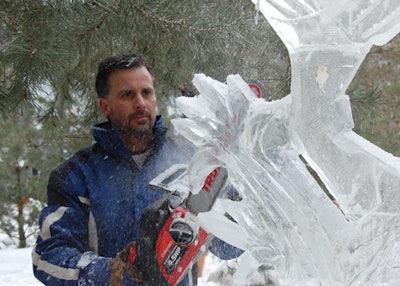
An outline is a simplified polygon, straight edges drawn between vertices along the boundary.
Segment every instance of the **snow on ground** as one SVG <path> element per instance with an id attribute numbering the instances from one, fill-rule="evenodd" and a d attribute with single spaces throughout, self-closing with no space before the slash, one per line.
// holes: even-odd
<path id="1" fill-rule="evenodd" d="M 30 286 L 43 285 L 34 277 L 32 272 L 31 257 L 32 248 L 19 249 L 11 248 L 6 248 L 4 249 L 0 249 L 0 286 L 7 286 L 11 285 L 16 286 L 24 286 L 28 285 Z M 204 275 L 199 280 L 198 286 L 217 286 L 218 284 L 210 282 L 206 282 L 206 277 L 217 268 L 220 262 L 216 257 L 210 255 L 207 256 L 204 271 Z"/>
<path id="2" fill-rule="evenodd" d="M 39 281 L 35 279 L 32 272 L 31 255 L 31 248 L 18 249 L 10 248 L 0 249 L 0 286 L 7 286 L 11 285 L 16 286 L 24 286 L 28 285 L 32 286 L 39 285 L 43 285 Z"/>

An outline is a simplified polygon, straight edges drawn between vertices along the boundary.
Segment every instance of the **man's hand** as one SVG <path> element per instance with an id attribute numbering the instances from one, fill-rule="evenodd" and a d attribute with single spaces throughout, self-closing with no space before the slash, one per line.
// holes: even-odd
<path id="1" fill-rule="evenodd" d="M 110 282 L 110 286 L 119 286 L 123 285 L 123 277 L 125 272 L 133 281 L 140 282 L 145 282 L 144 276 L 142 271 L 137 268 L 133 262 L 135 261 L 137 254 L 136 242 L 132 242 L 120 252 L 116 256 L 110 263 L 112 267 Z"/>
<path id="2" fill-rule="evenodd" d="M 156 242 L 160 231 L 171 214 L 170 211 L 170 196 L 168 195 L 158 200 L 143 211 L 141 222 L 141 231 L 140 238 L 136 241 L 129 244 L 120 252 L 116 256 L 110 263 L 112 267 L 110 282 L 110 286 L 122 286 L 124 273 L 125 273 L 134 281 L 144 283 L 142 282 L 147 282 L 151 285 L 170 285 L 164 278 L 158 266 L 156 256 Z"/>

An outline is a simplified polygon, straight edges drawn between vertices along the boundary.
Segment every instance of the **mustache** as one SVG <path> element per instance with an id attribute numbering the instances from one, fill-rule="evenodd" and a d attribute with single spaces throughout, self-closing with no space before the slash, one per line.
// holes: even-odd
<path id="1" fill-rule="evenodd" d="M 129 121 L 132 120 L 136 119 L 137 117 L 148 116 L 146 117 L 151 117 L 150 113 L 148 111 L 144 110 L 140 110 L 135 112 L 130 115 L 129 115 L 128 119 Z"/>

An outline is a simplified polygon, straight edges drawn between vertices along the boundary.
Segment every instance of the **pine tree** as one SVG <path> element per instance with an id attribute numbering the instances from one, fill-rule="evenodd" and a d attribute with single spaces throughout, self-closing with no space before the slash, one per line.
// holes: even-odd
<path id="1" fill-rule="evenodd" d="M 37 215 L 38 210 L 37 205 L 31 204 L 34 200 L 44 200 L 45 180 L 40 179 L 43 169 L 42 162 L 43 156 L 40 150 L 45 142 L 38 137 L 39 129 L 32 124 L 30 113 L 21 110 L 13 116 L 5 117 L 0 121 L 1 133 L 0 146 L 1 144 L 0 163 L 0 196 L 1 200 L 0 215 L 0 226 L 3 231 L 10 236 L 13 240 L 19 242 L 18 247 L 26 247 L 26 237 L 32 234 L 32 230 L 26 230 L 26 226 L 30 220 L 29 215 Z M 26 208 L 30 208 L 30 213 L 26 213 Z"/>
<path id="2" fill-rule="evenodd" d="M 396 35 L 390 42 L 383 46 L 379 47 L 373 47 L 362 64 L 348 90 L 352 105 L 355 126 L 354 130 L 359 134 L 385 150 L 397 156 L 400 156 L 400 56 L 400 35 Z"/>
<path id="3" fill-rule="evenodd" d="M 178 95 L 188 87 L 195 72 L 201 72 L 223 81 L 228 73 L 238 73 L 247 78 L 257 78 L 264 83 L 271 94 L 283 96 L 288 93 L 288 60 L 285 48 L 263 17 L 259 17 L 259 25 L 255 25 L 254 19 L 256 12 L 252 3 L 248 0 L 230 1 L 217 0 L 197 1 L 140 1 L 136 0 L 108 1 L 36 1 L 10 0 L 0 3 L 2 25 L 0 42 L 3 47 L 0 54 L 3 81 L 4 85 L 0 92 L 0 110 L 14 110 L 24 99 L 36 104 L 43 85 L 50 86 L 53 99 L 51 106 L 47 106 L 46 117 L 63 112 L 65 102 L 74 102 L 77 96 L 83 99 L 89 121 L 97 118 L 96 100 L 93 85 L 97 62 L 105 57 L 120 53 L 133 52 L 145 55 L 155 65 L 157 80 L 157 92 L 161 105 L 169 95 Z"/>
<path id="4" fill-rule="evenodd" d="M 0 200 L 1 204 L 0 211 L 0 228 L 18 243 L 18 247 L 25 247 L 27 238 L 34 234 L 38 227 L 38 213 L 46 199 L 46 189 L 47 181 L 50 171 L 72 154 L 76 149 L 89 144 L 88 137 L 78 125 L 73 124 L 79 120 L 79 112 L 66 112 L 61 120 L 54 124 L 49 120 L 44 122 L 35 114 L 31 105 L 23 103 L 17 111 L 7 116 L 1 116 L 0 125 Z"/>

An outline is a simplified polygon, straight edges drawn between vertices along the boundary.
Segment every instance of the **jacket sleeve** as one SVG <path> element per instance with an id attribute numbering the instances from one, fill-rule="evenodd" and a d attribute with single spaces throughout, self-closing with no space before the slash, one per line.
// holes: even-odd
<path id="1" fill-rule="evenodd" d="M 220 258 L 224 260 L 227 260 L 236 258 L 243 254 L 244 252 L 243 250 L 229 244 L 225 242 L 218 238 L 214 238 L 212 241 L 210 247 L 209 245 L 209 250 L 215 255 Z"/>
<path id="2" fill-rule="evenodd" d="M 110 272 L 109 259 L 100 257 L 89 251 L 85 251 L 87 238 L 85 237 L 87 232 L 87 227 L 84 226 L 85 218 L 80 211 L 71 207 L 63 206 L 49 206 L 42 210 L 40 221 L 41 230 L 34 250 L 32 256 L 33 268 L 35 276 L 46 285 L 78 285 L 78 280 L 90 280 L 86 276 L 90 275 L 89 271 L 84 271 L 90 269 L 93 274 L 95 272 L 103 274 L 97 279 L 103 280 L 103 282 L 108 281 L 105 276 Z M 101 271 L 95 271 L 94 266 Z M 100 282 L 92 285 L 102 285 Z M 91 284 L 82 284 L 86 286 Z"/>
<path id="3" fill-rule="evenodd" d="M 33 270 L 35 277 L 46 285 L 109 285 L 111 269 L 109 262 L 112 258 L 102 257 L 93 252 L 89 244 L 89 221 L 90 207 L 87 200 L 83 195 L 84 185 L 83 180 L 79 176 L 69 173 L 64 176 L 62 171 L 53 171 L 50 177 L 48 187 L 48 206 L 42 209 L 39 221 L 40 225 L 40 232 L 34 249 L 32 254 Z M 126 285 L 136 285 L 127 281 Z"/>

